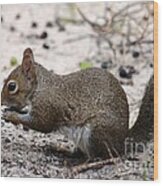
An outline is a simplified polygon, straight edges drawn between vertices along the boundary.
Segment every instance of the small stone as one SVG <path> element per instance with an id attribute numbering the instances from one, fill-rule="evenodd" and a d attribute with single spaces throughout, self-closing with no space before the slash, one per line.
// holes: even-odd
<path id="1" fill-rule="evenodd" d="M 124 54 L 124 50 L 123 49 L 119 49 L 121 50 L 119 51 L 122 56 Z"/>
<path id="2" fill-rule="evenodd" d="M 102 70 L 103 69 L 107 69 L 108 67 L 108 62 L 103 62 L 101 65 Z"/>
<path id="3" fill-rule="evenodd" d="M 37 22 L 32 22 L 31 27 L 33 28 L 37 28 L 38 26 Z"/>
<path id="4" fill-rule="evenodd" d="M 4 21 L 3 16 L 1 16 L 1 23 L 5 22 Z"/>
<path id="5" fill-rule="evenodd" d="M 48 36 L 47 32 L 43 31 L 45 32 L 42 32 L 41 36 L 40 34 L 40 39 L 46 39 Z"/>
<path id="6" fill-rule="evenodd" d="M 65 27 L 64 26 L 60 26 L 59 29 L 60 33 L 61 32 L 65 31 Z"/>
<path id="7" fill-rule="evenodd" d="M 5 143 L 10 143 L 12 141 L 8 138 L 6 138 L 5 141 Z"/>
<path id="8" fill-rule="evenodd" d="M 3 121 L 1 121 L 1 127 L 3 127 L 5 125 Z"/>
<path id="9" fill-rule="evenodd" d="M 148 16 L 144 16 L 143 19 L 144 21 L 148 21 L 149 17 Z"/>
<path id="10" fill-rule="evenodd" d="M 46 178 L 50 178 L 50 176 L 46 174 L 43 174 L 43 177 Z"/>
<path id="11" fill-rule="evenodd" d="M 53 27 L 53 23 L 50 21 L 49 20 L 46 24 L 46 27 L 52 28 Z"/>
<path id="12" fill-rule="evenodd" d="M 14 26 L 11 26 L 10 29 L 11 32 L 14 32 L 16 30 Z"/>
<path id="13" fill-rule="evenodd" d="M 106 8 L 107 11 L 111 11 L 111 8 L 109 7 Z"/>
<path id="14" fill-rule="evenodd" d="M 110 58 L 110 60 L 102 62 L 101 67 L 103 69 L 108 69 L 112 64 L 112 60 Z"/>
<path id="15" fill-rule="evenodd" d="M 127 72 L 127 68 L 126 70 L 122 65 L 119 69 L 119 76 L 122 78 L 126 78 L 131 79 L 132 76 L 131 73 Z"/>
<path id="16" fill-rule="evenodd" d="M 119 73 L 120 77 L 124 78 L 131 79 L 133 74 L 137 74 L 138 73 L 136 69 L 132 66 L 130 65 L 126 65 L 128 66 L 121 66 L 119 69 Z"/>
<path id="17" fill-rule="evenodd" d="M 128 66 L 125 67 L 128 69 L 129 73 L 136 74 L 134 73 L 138 73 L 137 72 L 133 66 L 128 65 Z"/>
<path id="18" fill-rule="evenodd" d="M 56 19 L 56 25 L 57 25 L 59 29 L 57 29 L 61 32 L 66 30 L 64 25 L 61 23 L 59 19 Z"/>
<path id="19" fill-rule="evenodd" d="M 29 131 L 29 128 L 25 126 L 23 126 L 23 130 L 25 131 Z"/>
<path id="20" fill-rule="evenodd" d="M 17 14 L 15 17 L 16 21 L 17 20 L 21 18 L 20 14 Z"/>
<path id="21" fill-rule="evenodd" d="M 135 51 L 132 53 L 133 58 L 138 58 L 140 54 L 139 52 Z"/>
<path id="22" fill-rule="evenodd" d="M 48 46 L 45 42 L 43 45 L 44 50 L 45 49 L 49 49 L 50 48 L 49 45 Z"/>

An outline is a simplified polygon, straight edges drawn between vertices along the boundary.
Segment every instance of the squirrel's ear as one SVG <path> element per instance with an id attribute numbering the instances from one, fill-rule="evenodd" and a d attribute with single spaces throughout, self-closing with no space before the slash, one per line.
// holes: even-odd
<path id="1" fill-rule="evenodd" d="M 32 58 L 33 56 L 33 52 L 31 48 L 26 48 L 24 51 L 23 56 L 30 55 Z"/>
<path id="2" fill-rule="evenodd" d="M 29 79 L 29 78 L 31 79 L 35 72 L 34 71 L 34 59 L 32 50 L 29 48 L 27 48 L 24 52 L 23 56 L 22 67 L 22 71 L 27 78 Z"/>

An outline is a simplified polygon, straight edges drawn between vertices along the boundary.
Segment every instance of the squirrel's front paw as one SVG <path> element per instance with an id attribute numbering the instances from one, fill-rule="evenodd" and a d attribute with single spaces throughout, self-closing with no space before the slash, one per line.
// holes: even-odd
<path id="1" fill-rule="evenodd" d="M 2 113 L 2 117 L 1 118 L 7 122 L 10 122 L 14 124 L 14 125 L 18 125 L 19 124 L 19 120 L 18 113 L 17 113 L 13 111 L 6 111 Z"/>

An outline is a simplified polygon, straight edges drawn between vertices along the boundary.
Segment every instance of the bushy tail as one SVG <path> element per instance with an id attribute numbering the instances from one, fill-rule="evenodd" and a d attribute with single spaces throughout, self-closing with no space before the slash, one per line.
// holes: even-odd
<path id="1" fill-rule="evenodd" d="M 129 131 L 128 136 L 129 138 L 133 138 L 135 142 L 141 141 L 146 142 L 153 139 L 154 135 L 154 76 L 152 76 L 146 88 L 144 96 L 142 100 L 142 102 L 139 113 L 138 117 L 134 125 Z"/>

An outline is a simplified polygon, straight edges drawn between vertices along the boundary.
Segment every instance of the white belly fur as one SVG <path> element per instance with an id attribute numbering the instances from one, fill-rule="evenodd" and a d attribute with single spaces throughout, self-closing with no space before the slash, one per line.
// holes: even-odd
<path id="1" fill-rule="evenodd" d="M 78 127 L 80 126 L 75 127 L 73 126 L 69 127 L 65 126 L 60 129 L 61 134 L 65 135 L 67 138 L 73 141 L 77 149 L 78 147 L 83 153 L 87 154 L 88 157 L 89 155 L 89 141 L 91 133 L 90 125 L 88 123 L 86 126 Z"/>

